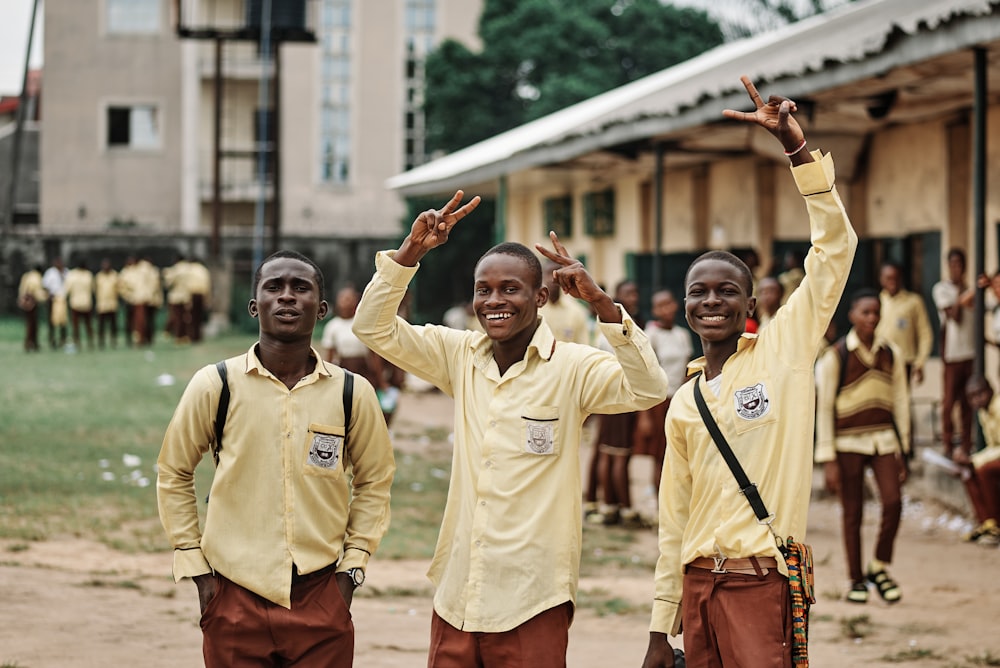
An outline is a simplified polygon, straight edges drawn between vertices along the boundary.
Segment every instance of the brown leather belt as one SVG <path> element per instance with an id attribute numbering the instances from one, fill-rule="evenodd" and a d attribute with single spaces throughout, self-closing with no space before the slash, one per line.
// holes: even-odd
<path id="1" fill-rule="evenodd" d="M 717 574 L 736 573 L 762 576 L 767 574 L 769 570 L 777 568 L 777 560 L 773 557 L 763 557 L 735 558 L 711 557 L 699 557 L 688 563 L 687 567 L 710 571 Z"/>

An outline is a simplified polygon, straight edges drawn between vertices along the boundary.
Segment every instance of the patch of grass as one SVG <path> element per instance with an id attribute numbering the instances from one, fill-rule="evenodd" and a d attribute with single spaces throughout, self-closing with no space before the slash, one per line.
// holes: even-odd
<path id="1" fill-rule="evenodd" d="M 0 664 L 0 668 L 26 668 L 28 667 L 15 661 L 4 661 Z"/>
<path id="2" fill-rule="evenodd" d="M 433 594 L 433 590 L 430 586 L 422 587 L 389 586 L 385 587 L 367 586 L 357 591 L 356 595 L 364 597 L 381 598 L 430 598 Z"/>
<path id="3" fill-rule="evenodd" d="M 864 614 L 840 618 L 841 632 L 843 636 L 849 639 L 861 639 L 866 637 L 874 631 L 874 626 L 868 614 Z"/>
<path id="4" fill-rule="evenodd" d="M 988 649 L 980 654 L 972 656 L 966 656 L 965 661 L 968 665 L 977 666 L 1000 666 L 1000 656 L 993 655 Z"/>
<path id="5" fill-rule="evenodd" d="M 12 543 L 6 547 L 6 551 L 14 553 L 26 551 L 31 548 L 28 544 L 24 543 Z"/>
<path id="6" fill-rule="evenodd" d="M 940 660 L 942 657 L 930 649 L 916 648 L 907 648 L 909 649 L 899 651 L 895 653 L 883 655 L 879 660 L 888 663 L 908 663 L 913 661 L 926 660 Z"/>
<path id="7" fill-rule="evenodd" d="M 82 587 L 105 588 L 111 588 L 137 590 L 139 591 L 144 590 L 142 586 L 134 581 L 130 580 L 111 581 L 99 578 L 92 578 L 80 584 Z"/>
<path id="8" fill-rule="evenodd" d="M 612 596 L 608 590 L 601 588 L 580 590 L 577 595 L 577 608 L 593 609 L 599 617 L 617 615 L 640 614 L 648 614 L 650 608 L 649 604 L 638 605 L 626 599 L 616 596 Z"/>

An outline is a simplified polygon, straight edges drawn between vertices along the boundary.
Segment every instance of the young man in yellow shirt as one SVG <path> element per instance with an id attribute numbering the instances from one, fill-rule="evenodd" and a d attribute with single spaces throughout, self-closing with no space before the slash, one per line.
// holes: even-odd
<path id="1" fill-rule="evenodd" d="M 461 191 L 443 209 L 426 211 L 417 218 L 397 251 L 377 254 L 376 271 L 358 307 L 353 326 L 358 337 L 380 356 L 433 384 L 455 399 L 455 438 L 449 495 L 429 576 L 435 587 L 428 667 L 435 668 L 530 666 L 565 667 L 568 632 L 577 590 L 582 533 L 580 444 L 583 421 L 589 414 L 632 411 L 651 407 L 666 398 L 666 378 L 643 331 L 595 282 L 580 262 L 573 259 L 552 233 L 555 252 L 536 246 L 540 253 L 560 266 L 553 274 L 565 296 L 593 304 L 614 354 L 572 342 L 558 342 L 538 312 L 548 297 L 539 260 L 526 246 L 514 243 L 496 245 L 479 259 L 474 276 L 473 307 L 485 332 L 461 331 L 437 325 L 413 326 L 395 313 L 420 260 L 432 249 L 446 242 L 452 227 L 479 204 L 478 196 L 460 208 Z"/>
<path id="2" fill-rule="evenodd" d="M 225 361 L 226 381 L 214 364 L 200 369 L 189 383 L 167 429 L 158 461 L 157 491 L 160 517 L 174 550 L 174 579 L 191 578 L 196 583 L 202 612 L 203 652 L 207 668 L 246 666 L 297 666 L 303 668 L 349 668 L 353 665 L 354 629 L 349 610 L 355 588 L 363 582 L 365 568 L 388 526 L 390 488 L 395 468 L 391 446 L 374 388 L 360 376 L 353 376 L 353 393 L 345 391 L 346 374 L 341 368 L 324 362 L 311 345 L 314 327 L 327 313 L 321 270 L 308 258 L 289 250 L 269 256 L 257 270 L 248 312 L 259 321 L 259 341 L 244 354 Z M 194 485 L 194 469 L 212 449 L 217 464 L 202 532 Z M 224 386 L 229 388 L 228 412 L 218 413 Z M 220 435 L 217 419 L 228 415 Z"/>
<path id="3" fill-rule="evenodd" d="M 760 124 L 779 140 L 790 160 L 792 174 L 808 209 L 813 245 L 805 260 L 805 278 L 760 335 L 745 335 L 746 319 L 755 307 L 750 269 L 730 252 L 710 251 L 691 263 L 685 281 L 685 314 L 689 325 L 700 338 L 705 355 L 688 367 L 702 374 L 677 390 L 671 401 L 666 420 L 667 450 L 660 492 L 660 553 L 655 576 L 655 592 L 645 668 L 674 666 L 674 657 L 667 637 L 683 628 L 688 667 L 735 665 L 757 668 L 791 668 L 792 628 L 788 570 L 776 537 L 804 540 L 812 474 L 815 355 L 845 286 L 858 241 L 834 186 L 834 169 L 831 157 L 806 152 L 804 133 L 792 115 L 797 109 L 792 101 L 773 95 L 765 103 L 748 77 L 741 78 L 756 107 L 755 112 L 723 111 L 726 118 Z M 696 406 L 694 386 L 703 393 L 706 405 L 772 517 L 771 525 L 759 521 L 722 456 Z"/>

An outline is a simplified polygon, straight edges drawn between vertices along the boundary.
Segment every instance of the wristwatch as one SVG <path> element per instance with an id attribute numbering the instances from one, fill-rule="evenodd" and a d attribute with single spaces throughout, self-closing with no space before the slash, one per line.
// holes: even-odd
<path id="1" fill-rule="evenodd" d="M 365 580 L 365 571 L 361 568 L 355 567 L 347 570 L 346 573 L 350 578 L 354 586 L 358 587 L 362 586 Z"/>

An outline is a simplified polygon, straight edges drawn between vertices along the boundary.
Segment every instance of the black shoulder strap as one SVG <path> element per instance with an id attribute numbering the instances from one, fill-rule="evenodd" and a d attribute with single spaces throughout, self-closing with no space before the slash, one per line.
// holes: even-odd
<path id="1" fill-rule="evenodd" d="M 351 417 L 352 419 L 353 397 L 354 374 L 344 368 L 343 405 L 345 434 L 344 437 L 344 445 L 346 448 L 347 442 L 347 438 L 350 427 Z"/>
<path id="2" fill-rule="evenodd" d="M 222 381 L 222 387 L 215 422 L 215 446 L 212 454 L 217 466 L 219 461 L 219 453 L 222 448 L 222 436 L 227 417 L 230 398 L 230 391 L 227 378 L 227 369 L 225 361 L 220 361 L 215 365 Z M 352 415 L 354 378 L 351 372 L 344 369 L 343 406 L 345 425 L 345 446 L 347 439 L 347 433 L 349 429 Z"/>
<path id="3" fill-rule="evenodd" d="M 741 493 L 746 497 L 758 520 L 763 523 L 769 523 L 771 518 L 759 494 L 756 484 L 750 481 L 710 412 L 701 391 L 698 376 L 700 372 L 694 376 L 694 395 L 699 412 L 716 445 L 737 481 Z"/>
<path id="4" fill-rule="evenodd" d="M 837 394 L 843 386 L 846 374 L 846 369 L 849 351 L 848 350 L 846 341 L 846 337 L 842 337 L 833 344 L 838 356 L 840 365 L 839 370 L 839 378 L 837 388 Z"/>
<path id="5" fill-rule="evenodd" d="M 227 368 L 225 360 L 216 363 L 216 368 L 221 379 L 222 383 L 222 388 L 216 415 L 215 424 L 215 442 L 213 454 L 216 465 L 218 465 L 219 459 L 219 453 L 222 448 L 222 438 L 227 416 L 230 397 L 230 391 L 227 378 Z"/>

